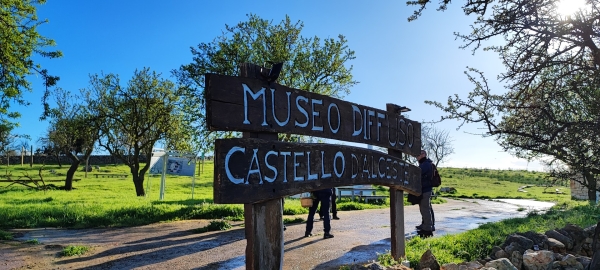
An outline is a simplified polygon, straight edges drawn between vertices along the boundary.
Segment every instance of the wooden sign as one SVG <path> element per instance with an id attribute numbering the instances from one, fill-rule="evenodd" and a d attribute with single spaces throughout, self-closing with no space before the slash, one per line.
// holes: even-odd
<path id="1" fill-rule="evenodd" d="M 421 128 L 420 123 L 403 117 L 398 114 L 361 105 L 322 95 L 291 88 L 257 79 L 211 74 L 207 74 L 205 78 L 205 92 L 207 119 L 209 130 L 263 132 L 297 134 L 320 137 L 352 142 L 369 144 L 398 150 L 410 155 L 416 156 L 420 155 L 421 139 Z"/>
<path id="2" fill-rule="evenodd" d="M 419 167 L 411 165 L 400 159 L 381 152 L 357 147 L 323 144 L 311 144 L 289 143 L 256 139 L 224 139 L 215 141 L 215 163 L 220 165 L 215 167 L 214 203 L 254 203 L 315 190 L 345 185 L 378 184 L 409 191 L 410 193 L 417 194 L 421 192 Z"/>

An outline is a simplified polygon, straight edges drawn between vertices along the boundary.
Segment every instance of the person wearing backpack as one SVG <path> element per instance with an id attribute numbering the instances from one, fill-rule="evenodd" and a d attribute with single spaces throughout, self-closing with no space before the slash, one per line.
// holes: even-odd
<path id="1" fill-rule="evenodd" d="M 431 199 L 433 187 L 432 183 L 433 169 L 432 161 L 428 158 L 425 150 L 421 150 L 420 154 L 417 158 L 421 172 L 421 199 L 419 203 L 419 208 L 422 218 L 422 224 L 417 227 L 418 232 L 419 236 L 424 237 L 429 237 L 433 236 L 433 231 L 435 230 L 433 218 L 433 210 L 431 204 Z"/>

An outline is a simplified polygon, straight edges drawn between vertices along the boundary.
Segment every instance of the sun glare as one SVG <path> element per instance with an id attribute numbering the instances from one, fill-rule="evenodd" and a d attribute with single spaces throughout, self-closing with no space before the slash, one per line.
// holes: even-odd
<path id="1" fill-rule="evenodd" d="M 563 16 L 568 16 L 572 15 L 582 8 L 585 8 L 585 0 L 559 0 L 557 4 L 557 11 L 558 15 Z"/>

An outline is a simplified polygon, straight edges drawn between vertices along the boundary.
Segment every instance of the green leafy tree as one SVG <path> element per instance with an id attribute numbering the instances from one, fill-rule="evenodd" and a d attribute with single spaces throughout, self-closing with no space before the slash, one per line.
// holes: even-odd
<path id="1" fill-rule="evenodd" d="M 43 78 L 46 89 L 44 96 L 45 109 L 49 109 L 45 101 L 49 94 L 49 88 L 55 85 L 59 78 L 51 75 L 32 59 L 35 55 L 48 58 L 55 58 L 63 56 L 60 51 L 47 51 L 43 49 L 55 45 L 54 41 L 39 34 L 37 28 L 48 20 L 39 20 L 36 14 L 36 5 L 44 4 L 46 0 L 0 0 L 0 120 L 0 124 L 10 128 L 15 127 L 7 120 L 21 117 L 17 111 L 10 111 L 10 105 L 14 103 L 29 105 L 29 101 L 23 98 L 23 91 L 32 91 L 31 84 L 27 79 L 27 75 L 38 74 Z"/>
<path id="2" fill-rule="evenodd" d="M 448 113 L 441 119 L 455 119 L 468 123 L 482 123 L 486 129 L 484 136 L 493 136 L 504 149 L 520 157 L 529 158 L 550 158 L 549 163 L 560 162 L 585 176 L 582 182 L 590 190 L 589 199 L 595 201 L 596 180 L 600 170 L 600 150 L 596 143 L 600 138 L 600 47 L 600 9 L 597 1 L 585 1 L 585 6 L 574 14 L 563 15 L 558 11 L 560 0 L 466 0 L 463 10 L 466 15 L 474 15 L 473 30 L 467 34 L 455 33 L 464 43 L 461 48 L 471 48 L 474 54 L 480 48 L 498 53 L 506 70 L 497 76 L 499 81 L 505 83 L 506 92 L 493 94 L 483 73 L 474 68 L 468 68 L 467 75 L 475 87 L 464 100 L 457 95 L 449 97 L 446 104 L 431 101 L 427 102 L 436 106 Z M 430 1 L 408 1 L 407 3 L 419 7 L 408 21 L 417 19 Z M 438 9 L 445 10 L 450 1 L 442 0 Z"/>
<path id="3" fill-rule="evenodd" d="M 71 160 L 71 165 L 67 171 L 64 190 L 72 190 L 73 181 L 73 177 L 81 162 L 87 160 L 94 150 L 94 145 L 97 140 L 99 135 L 98 131 L 95 127 L 94 121 L 98 121 L 98 118 L 93 115 L 88 114 L 89 112 L 81 102 L 82 98 L 74 96 L 69 92 L 59 88 L 55 92 L 55 98 L 57 106 L 49 110 L 49 115 L 51 119 L 48 131 L 46 137 L 52 148 L 58 153 L 66 155 Z"/>
<path id="4" fill-rule="evenodd" d="M 317 37 L 308 38 L 300 35 L 304 25 L 301 21 L 293 23 L 288 16 L 278 24 L 274 24 L 270 21 L 261 18 L 256 15 L 249 15 L 247 22 L 241 22 L 234 26 L 226 25 L 224 33 L 208 43 L 200 43 L 196 48 L 192 47 L 193 62 L 182 66 L 172 72 L 187 89 L 185 101 L 186 119 L 195 130 L 194 137 L 197 147 L 203 151 L 212 150 L 214 139 L 234 136 L 235 132 L 209 132 L 205 126 L 204 77 L 205 73 L 214 73 L 234 76 L 239 75 L 239 65 L 243 63 L 249 63 L 261 65 L 271 63 L 284 63 L 284 67 L 277 82 L 283 85 L 312 92 L 341 98 L 350 92 L 350 88 L 359 82 L 354 81 L 351 72 L 353 67 L 348 65 L 348 61 L 355 59 L 354 52 L 348 48 L 347 41 L 343 35 L 333 38 L 322 39 Z M 286 138 L 292 140 L 298 138 Z"/>
<path id="5" fill-rule="evenodd" d="M 87 92 L 86 99 L 90 115 L 95 115 L 99 121 L 94 121 L 95 127 L 99 132 L 99 146 L 129 166 L 137 196 L 145 196 L 145 191 L 143 187 L 144 176 L 150 168 L 150 162 L 153 146 L 162 141 L 170 149 L 189 150 L 188 140 L 186 136 L 189 132 L 183 124 L 183 120 L 179 105 L 183 96 L 179 88 L 172 82 L 168 80 L 161 79 L 159 74 L 152 72 L 147 67 L 140 71 L 136 70 L 133 76 L 126 86 L 121 86 L 118 75 L 113 74 L 103 75 L 92 75 L 90 79 L 90 86 Z M 142 166 L 141 160 L 145 162 Z"/>

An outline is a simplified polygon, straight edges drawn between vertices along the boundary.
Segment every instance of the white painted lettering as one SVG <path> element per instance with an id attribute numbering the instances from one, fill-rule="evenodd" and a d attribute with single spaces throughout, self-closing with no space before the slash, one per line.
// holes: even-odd
<path id="1" fill-rule="evenodd" d="M 311 162 L 310 157 L 310 152 L 308 152 L 306 153 L 307 157 L 307 162 L 306 160 L 307 167 L 307 176 L 308 174 L 307 180 L 314 180 L 318 179 L 318 173 L 312 174 L 311 175 L 310 170 L 311 172 L 310 167 Z"/>
<path id="2" fill-rule="evenodd" d="M 334 172 L 338 178 L 341 178 L 345 170 L 345 158 L 342 152 L 340 151 L 335 154 L 333 168 L 334 166 Z M 342 169 L 341 172 L 339 172 L 337 166 L 337 162 L 338 158 L 341 158 L 342 165 Z"/>
<path id="3" fill-rule="evenodd" d="M 287 156 L 291 156 L 291 152 L 280 152 L 279 154 L 284 157 L 283 174 L 284 179 L 283 182 L 286 183 L 287 181 Z"/>
<path id="4" fill-rule="evenodd" d="M 279 126 L 283 126 L 287 125 L 290 119 L 291 113 L 290 98 L 291 92 L 286 92 L 287 96 L 287 116 L 286 120 L 282 122 L 278 120 L 277 116 L 276 115 L 275 96 L 274 92 L 275 90 L 276 89 L 271 89 L 272 105 L 272 111 L 273 117 L 276 122 Z"/>
<path id="5" fill-rule="evenodd" d="M 362 115 L 360 109 L 355 105 L 351 105 L 353 110 L 353 132 L 352 136 L 356 136 L 360 135 L 363 129 L 362 119 Z M 359 124 L 360 128 L 358 131 L 356 128 L 357 127 L 356 123 L 360 123 Z M 359 119 L 356 118 L 358 112 Z"/>
<path id="6" fill-rule="evenodd" d="M 231 182 L 235 184 L 239 184 L 244 183 L 244 178 L 235 178 L 232 174 L 229 167 L 229 161 L 234 152 L 238 152 L 245 153 L 245 148 L 235 146 L 237 147 L 232 147 L 228 152 L 225 159 L 225 166 L 226 174 L 228 178 Z"/>
<path id="7" fill-rule="evenodd" d="M 325 162 L 324 151 L 321 151 L 321 169 L 322 167 L 321 178 L 323 179 L 325 178 L 329 178 L 333 175 L 330 173 L 325 173 Z"/>
<path id="8" fill-rule="evenodd" d="M 266 176 L 266 173 L 264 179 L 268 182 L 272 183 L 277 177 L 278 173 L 278 171 L 276 167 L 271 165 L 268 161 L 269 156 L 272 155 L 278 156 L 278 152 L 274 151 L 271 150 L 266 153 L 264 160 L 267 167 L 268 168 L 273 172 L 274 176 L 271 178 Z"/>
<path id="9" fill-rule="evenodd" d="M 331 103 L 328 108 L 328 122 L 330 130 L 335 134 L 339 131 L 341 124 L 341 119 L 340 112 L 338 107 L 335 103 Z M 337 128 L 334 129 L 331 124 L 331 109 L 334 108 L 335 108 L 337 112 L 337 124 L 338 122 Z"/>
<path id="10" fill-rule="evenodd" d="M 312 130 L 319 131 L 323 131 L 323 126 L 316 126 L 316 124 L 315 117 L 321 118 L 320 117 L 320 112 L 315 110 L 315 104 L 320 105 L 324 104 L 322 100 L 312 99 L 311 100 L 312 118 Z"/>
<path id="11" fill-rule="evenodd" d="M 295 126 L 302 127 L 307 127 L 309 122 L 309 117 L 307 112 L 306 109 L 301 106 L 300 107 L 299 101 L 302 100 L 306 103 L 308 103 L 308 98 L 298 95 L 296 99 L 296 106 L 301 113 L 305 116 L 306 120 L 306 122 L 304 123 L 299 123 L 296 119 L 295 124 Z"/>
<path id="12" fill-rule="evenodd" d="M 294 152 L 294 181 L 304 181 L 304 176 L 297 176 L 297 167 L 301 166 L 300 165 L 300 163 L 296 161 L 298 156 L 302 156 L 305 154 L 302 152 Z"/>
<path id="13" fill-rule="evenodd" d="M 262 126 L 268 126 L 267 122 L 266 121 L 266 107 L 265 92 L 265 88 L 261 88 L 257 93 L 254 93 L 246 84 L 242 84 L 244 91 L 244 119 L 243 124 L 251 124 L 249 120 L 248 119 L 248 105 L 247 94 L 251 94 L 250 95 L 254 100 L 258 100 L 262 95 L 263 109 L 263 121 Z"/>
<path id="14" fill-rule="evenodd" d="M 259 184 L 263 184 L 263 180 L 261 175 L 260 168 L 259 160 L 257 156 L 257 153 L 258 149 L 253 149 L 253 155 L 252 159 L 250 163 L 249 170 L 246 179 L 246 183 L 250 182 L 249 181 L 250 175 L 253 174 L 257 173 L 260 180 Z M 252 168 L 255 163 L 256 165 L 256 169 L 252 169 Z"/>
<path id="15" fill-rule="evenodd" d="M 382 125 L 380 119 L 384 119 L 386 118 L 386 114 L 381 113 L 377 112 L 377 141 L 380 141 L 380 130 Z M 389 126 L 388 129 L 389 131 Z"/>

